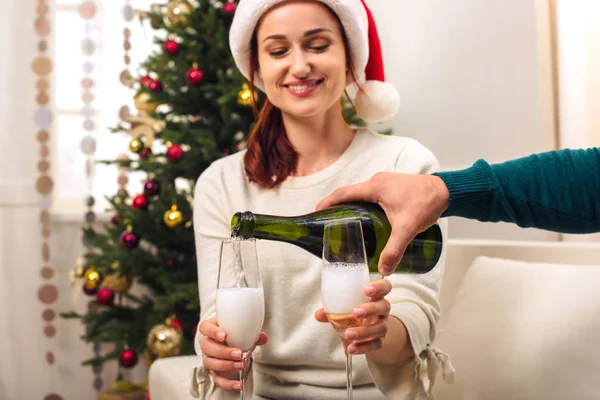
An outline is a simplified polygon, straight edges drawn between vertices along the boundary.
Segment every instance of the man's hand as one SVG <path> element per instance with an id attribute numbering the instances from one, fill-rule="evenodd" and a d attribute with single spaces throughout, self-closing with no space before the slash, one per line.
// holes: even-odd
<path id="1" fill-rule="evenodd" d="M 392 233 L 381 255 L 379 263 L 379 272 L 385 276 L 390 275 L 399 263 L 409 242 L 419 233 L 425 230 L 434 224 L 448 207 L 449 195 L 448 189 L 442 179 L 436 176 L 428 175 L 414 175 L 395 173 L 378 173 L 369 180 L 365 182 L 337 189 L 318 203 L 317 210 L 328 208 L 336 204 L 353 201 L 360 201 L 377 203 L 383 208 L 392 227 Z"/>

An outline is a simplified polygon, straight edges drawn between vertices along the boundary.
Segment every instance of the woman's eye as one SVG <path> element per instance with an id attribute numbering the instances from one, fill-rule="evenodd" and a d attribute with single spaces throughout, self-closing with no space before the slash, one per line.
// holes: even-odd
<path id="1" fill-rule="evenodd" d="M 283 55 L 285 54 L 287 50 L 283 49 L 279 49 L 277 50 L 273 50 L 269 51 L 269 54 L 274 57 L 278 57 Z"/>
<path id="2" fill-rule="evenodd" d="M 329 46 L 329 44 L 325 44 L 321 45 L 313 46 L 311 48 L 315 51 L 321 52 L 326 50 Z"/>

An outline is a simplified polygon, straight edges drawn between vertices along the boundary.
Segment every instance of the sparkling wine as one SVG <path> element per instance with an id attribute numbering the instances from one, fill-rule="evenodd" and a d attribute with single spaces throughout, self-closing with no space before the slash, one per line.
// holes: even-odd
<path id="1" fill-rule="evenodd" d="M 352 314 L 340 314 L 326 313 L 327 317 L 333 328 L 340 336 L 343 336 L 345 331 L 350 328 L 357 327 L 362 325 L 361 321 Z"/>
<path id="2" fill-rule="evenodd" d="M 351 314 L 354 308 L 369 301 L 369 299 L 364 293 L 364 288 L 370 281 L 368 268 L 366 264 L 333 263 L 331 264 L 326 264 L 323 269 L 321 286 L 323 306 L 326 313 L 335 314 Z"/>
<path id="3" fill-rule="evenodd" d="M 216 314 L 219 325 L 224 328 L 227 333 L 227 337 L 226 341 L 229 346 L 240 348 L 243 352 L 251 349 L 254 345 L 261 331 L 263 325 L 265 312 L 264 301 L 264 293 L 262 288 L 255 288 L 236 287 L 232 288 L 221 288 L 217 289 L 216 302 Z"/>
<path id="4" fill-rule="evenodd" d="M 331 324 L 336 332 L 342 336 L 345 330 L 351 327 L 356 327 L 361 325 L 361 320 L 357 319 L 352 313 L 354 308 L 369 301 L 369 299 L 364 293 L 364 286 L 370 282 L 368 268 L 366 264 L 333 263 L 324 265 L 322 273 L 322 282 L 321 286 L 323 307 Z"/>

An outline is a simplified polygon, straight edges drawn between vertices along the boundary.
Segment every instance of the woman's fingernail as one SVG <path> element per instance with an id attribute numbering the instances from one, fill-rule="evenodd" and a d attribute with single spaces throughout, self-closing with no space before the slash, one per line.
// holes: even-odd
<path id="1" fill-rule="evenodd" d="M 233 365 L 234 368 L 239 369 L 243 369 L 243 363 L 241 362 L 234 362 Z"/>
<path id="2" fill-rule="evenodd" d="M 234 390 L 241 390 L 242 388 L 241 384 L 239 383 L 234 383 L 236 384 L 232 384 L 234 385 L 232 386 Z"/>
<path id="3" fill-rule="evenodd" d="M 355 308 L 353 311 L 355 316 L 358 317 L 362 317 L 366 315 L 366 310 L 363 308 Z"/>
<path id="4" fill-rule="evenodd" d="M 345 338 L 351 340 L 357 338 L 358 336 L 357 332 L 354 330 L 347 330 L 345 333 Z"/>
<path id="5" fill-rule="evenodd" d="M 218 332 L 217 334 L 217 338 L 222 341 L 223 340 L 225 339 L 225 333 L 223 332 Z"/>
<path id="6" fill-rule="evenodd" d="M 242 355 L 241 351 L 239 350 L 233 350 L 231 354 L 233 358 L 240 359 Z"/>
<path id="7" fill-rule="evenodd" d="M 382 265 L 381 268 L 386 274 L 390 274 L 393 270 L 393 267 L 388 265 Z"/>
<path id="8" fill-rule="evenodd" d="M 353 354 L 357 353 L 358 350 L 356 345 L 350 345 L 348 348 L 348 352 L 349 354 Z"/>
<path id="9" fill-rule="evenodd" d="M 367 286 L 366 287 L 366 291 L 368 295 L 372 295 L 375 294 L 376 290 L 376 289 L 373 285 L 369 285 Z"/>

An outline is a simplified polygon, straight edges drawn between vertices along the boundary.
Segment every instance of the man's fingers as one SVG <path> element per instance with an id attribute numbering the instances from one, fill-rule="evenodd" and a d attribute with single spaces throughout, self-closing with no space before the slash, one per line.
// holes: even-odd
<path id="1" fill-rule="evenodd" d="M 384 249 L 381 254 L 379 262 L 379 271 L 382 275 L 387 276 L 391 274 L 396 268 L 400 262 L 408 244 L 416 235 L 412 233 L 414 231 L 405 229 L 393 227 L 390 237 Z"/>
<path id="2" fill-rule="evenodd" d="M 323 308 L 321 308 L 315 312 L 315 319 L 320 322 L 328 322 L 328 318 L 327 320 L 326 314 Z"/>
<path id="3" fill-rule="evenodd" d="M 328 208 L 336 204 L 343 203 L 349 201 L 354 201 L 377 202 L 377 200 L 372 192 L 368 190 L 371 181 L 367 181 L 361 183 L 343 187 L 337 189 L 318 203 L 316 209 L 317 211 Z"/>

